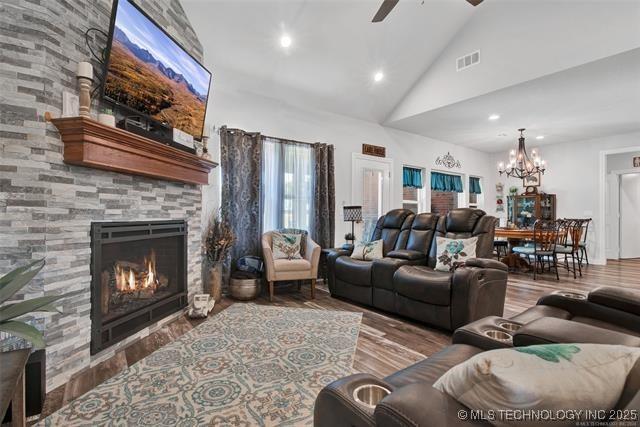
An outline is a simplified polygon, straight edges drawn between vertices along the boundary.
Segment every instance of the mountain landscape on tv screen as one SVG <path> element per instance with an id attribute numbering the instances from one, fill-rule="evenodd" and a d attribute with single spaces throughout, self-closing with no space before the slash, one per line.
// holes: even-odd
<path id="1" fill-rule="evenodd" d="M 199 93 L 183 74 L 177 72 L 169 66 L 164 64 L 146 49 L 136 44 L 119 28 L 115 25 L 108 69 L 108 73 L 105 83 L 105 95 L 119 103 L 146 114 L 159 121 L 184 131 L 192 135 L 196 138 L 200 138 L 205 114 L 207 93 Z"/>

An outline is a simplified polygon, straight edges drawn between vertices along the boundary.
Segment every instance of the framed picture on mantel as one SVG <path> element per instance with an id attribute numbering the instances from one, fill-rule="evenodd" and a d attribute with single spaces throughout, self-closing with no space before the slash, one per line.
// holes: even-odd
<path id="1" fill-rule="evenodd" d="M 633 157 L 633 167 L 636 167 L 640 168 L 640 156 L 635 156 L 637 157 Z"/>

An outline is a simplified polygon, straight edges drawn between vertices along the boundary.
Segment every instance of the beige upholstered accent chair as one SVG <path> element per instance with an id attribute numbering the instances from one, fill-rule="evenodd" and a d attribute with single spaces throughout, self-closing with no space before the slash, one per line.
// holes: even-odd
<path id="1" fill-rule="evenodd" d="M 303 259 L 274 259 L 272 248 L 272 240 L 273 230 L 262 234 L 262 247 L 267 279 L 269 287 L 270 302 L 273 300 L 274 290 L 274 282 L 281 281 L 290 281 L 311 280 L 311 296 L 315 299 L 315 287 L 321 250 L 320 246 L 316 243 L 307 235 L 306 240 L 305 255 Z M 300 282 L 298 286 L 300 289 Z"/>

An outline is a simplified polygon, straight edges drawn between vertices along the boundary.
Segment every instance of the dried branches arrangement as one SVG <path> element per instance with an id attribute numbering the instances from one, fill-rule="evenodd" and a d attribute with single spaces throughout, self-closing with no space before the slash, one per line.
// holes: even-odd
<path id="1" fill-rule="evenodd" d="M 213 215 L 208 225 L 206 234 L 203 245 L 203 248 L 209 261 L 213 263 L 224 261 L 235 241 L 235 236 L 228 221 L 222 219 L 219 211 L 217 214 Z"/>

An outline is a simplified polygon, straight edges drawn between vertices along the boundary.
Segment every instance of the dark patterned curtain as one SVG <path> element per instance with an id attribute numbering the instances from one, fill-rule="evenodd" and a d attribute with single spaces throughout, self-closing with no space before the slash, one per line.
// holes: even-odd
<path id="1" fill-rule="evenodd" d="M 323 248 L 330 248 L 334 247 L 335 228 L 335 193 L 334 170 L 334 146 L 320 143 L 313 144 L 315 162 L 314 173 L 314 207 L 312 211 L 313 218 L 310 233 L 313 240 Z"/>
<path id="2" fill-rule="evenodd" d="M 232 267 L 239 258 L 246 255 L 261 256 L 261 202 L 260 189 L 262 150 L 261 137 L 259 133 L 249 133 L 236 129 L 229 129 L 225 126 L 220 129 L 220 157 L 222 180 L 221 186 L 222 190 L 222 215 L 230 224 L 236 236 L 236 241 L 230 255 Z"/>

